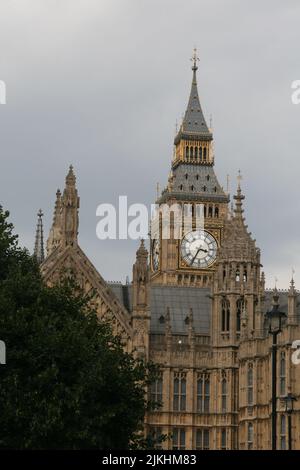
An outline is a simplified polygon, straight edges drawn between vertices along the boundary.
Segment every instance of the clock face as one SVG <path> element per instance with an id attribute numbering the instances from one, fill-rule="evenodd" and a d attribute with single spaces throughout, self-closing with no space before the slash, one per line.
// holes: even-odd
<path id="1" fill-rule="evenodd" d="M 214 237 L 209 233 L 204 230 L 200 231 L 191 231 L 186 234 L 183 238 L 181 244 L 181 255 L 183 260 L 190 266 L 194 268 L 205 268 L 209 266 L 216 260 L 217 250 L 217 243 Z"/>
<path id="2" fill-rule="evenodd" d="M 159 240 L 155 239 L 152 242 L 152 267 L 154 271 L 158 270 L 159 266 L 159 255 L 160 251 Z"/>

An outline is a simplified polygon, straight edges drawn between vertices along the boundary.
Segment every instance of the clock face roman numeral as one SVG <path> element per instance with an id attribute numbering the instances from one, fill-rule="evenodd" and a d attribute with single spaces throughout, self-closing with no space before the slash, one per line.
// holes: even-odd
<path id="1" fill-rule="evenodd" d="M 217 243 L 215 239 L 209 232 L 203 231 L 191 231 L 184 236 L 181 243 L 181 255 L 183 260 L 190 266 L 194 268 L 205 268 L 212 264 L 215 261 L 217 253 Z"/>

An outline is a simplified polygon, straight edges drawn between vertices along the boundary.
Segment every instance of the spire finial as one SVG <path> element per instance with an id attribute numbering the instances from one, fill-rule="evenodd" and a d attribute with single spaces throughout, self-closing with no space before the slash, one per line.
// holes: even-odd
<path id="1" fill-rule="evenodd" d="M 241 183 L 242 177 L 240 169 L 238 171 L 237 182 L 238 180 L 238 188 L 240 191 L 241 187 Z"/>
<path id="2" fill-rule="evenodd" d="M 279 306 L 279 296 L 276 284 L 277 282 L 277 278 L 275 278 L 275 287 L 273 292 L 272 305 L 275 306 Z"/>
<path id="3" fill-rule="evenodd" d="M 197 62 L 201 61 L 200 60 L 197 54 L 197 48 L 195 47 L 194 46 L 192 58 L 190 59 L 193 63 L 192 69 L 195 73 L 196 72 L 198 68 L 197 66 Z"/>
<path id="4" fill-rule="evenodd" d="M 68 173 L 66 177 L 66 183 L 68 184 L 75 185 L 76 180 L 74 172 L 73 166 L 72 163 L 69 167 L 69 169 Z"/>
<path id="5" fill-rule="evenodd" d="M 229 174 L 227 174 L 226 181 L 226 191 L 228 195 L 230 192 L 230 178 Z"/>
<path id="6" fill-rule="evenodd" d="M 41 209 L 40 208 L 37 214 L 38 218 L 38 219 L 36 231 L 35 244 L 34 251 L 34 255 L 36 259 L 39 264 L 43 262 L 44 260 L 44 251 L 43 230 L 43 222 L 42 218 L 44 214 L 43 213 Z"/>
<path id="7" fill-rule="evenodd" d="M 242 202 L 245 198 L 246 197 L 242 194 L 240 182 L 242 178 L 240 170 L 239 169 L 237 178 L 238 182 L 237 193 L 238 194 L 234 195 L 234 199 L 236 202 L 236 206 L 234 211 L 236 216 L 242 218 L 242 215 L 244 211 L 242 207 Z"/>

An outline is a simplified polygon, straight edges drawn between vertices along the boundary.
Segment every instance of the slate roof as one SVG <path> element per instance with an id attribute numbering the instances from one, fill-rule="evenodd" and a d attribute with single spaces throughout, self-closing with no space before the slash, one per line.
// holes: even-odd
<path id="1" fill-rule="evenodd" d="M 188 328 L 186 320 L 191 308 L 193 309 L 193 323 L 196 334 L 210 334 L 210 325 L 211 309 L 210 288 L 205 288 L 174 286 L 159 286 L 153 285 L 151 289 L 151 333 L 160 334 L 165 332 L 165 324 L 162 317 L 166 317 L 167 309 L 169 307 L 172 332 L 174 334 L 187 334 Z M 119 300 L 124 304 L 125 300 L 129 305 L 131 311 L 132 308 L 132 285 L 124 285 L 117 283 L 109 283 L 110 287 Z"/>
<path id="2" fill-rule="evenodd" d="M 287 314 L 288 310 L 288 291 L 286 290 L 278 290 L 279 300 L 279 309 Z M 265 308 L 266 312 L 272 310 L 273 290 L 267 290 L 265 292 Z M 296 310 L 299 321 L 300 323 L 300 294 L 298 291 L 297 304 L 296 302 L 297 307 Z"/>
<path id="3" fill-rule="evenodd" d="M 202 166 L 185 164 L 181 164 L 173 170 L 173 192 L 187 193 L 191 194 L 192 193 L 199 197 L 199 195 L 203 196 L 203 199 L 220 199 L 227 201 L 228 197 L 220 185 L 218 181 L 212 166 Z"/>
<path id="4" fill-rule="evenodd" d="M 165 286 L 153 285 L 151 288 L 151 334 L 164 334 L 165 330 L 165 318 L 168 307 L 170 312 L 171 328 L 173 334 L 183 335 L 188 333 L 188 325 L 186 321 L 191 307 L 193 311 L 193 321 L 195 333 L 197 334 L 210 335 L 210 330 L 211 308 L 210 288 L 205 288 L 174 286 Z M 108 283 L 116 296 L 123 305 L 130 311 L 132 310 L 132 286 L 119 283 Z M 288 296 L 288 291 L 278 290 L 280 309 L 287 314 Z M 273 290 L 265 290 L 265 312 L 271 310 L 272 304 Z M 300 324 L 300 295 L 299 293 L 297 304 L 297 317 Z"/>

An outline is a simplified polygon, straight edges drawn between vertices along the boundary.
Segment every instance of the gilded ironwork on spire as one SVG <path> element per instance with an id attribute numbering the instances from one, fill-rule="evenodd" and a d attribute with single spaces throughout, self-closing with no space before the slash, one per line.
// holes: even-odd
<path id="1" fill-rule="evenodd" d="M 38 218 L 37 224 L 35 241 L 34 254 L 38 263 L 42 263 L 44 260 L 44 250 L 43 229 L 43 220 L 42 222 L 43 213 L 41 209 L 40 209 L 37 214 Z"/>

